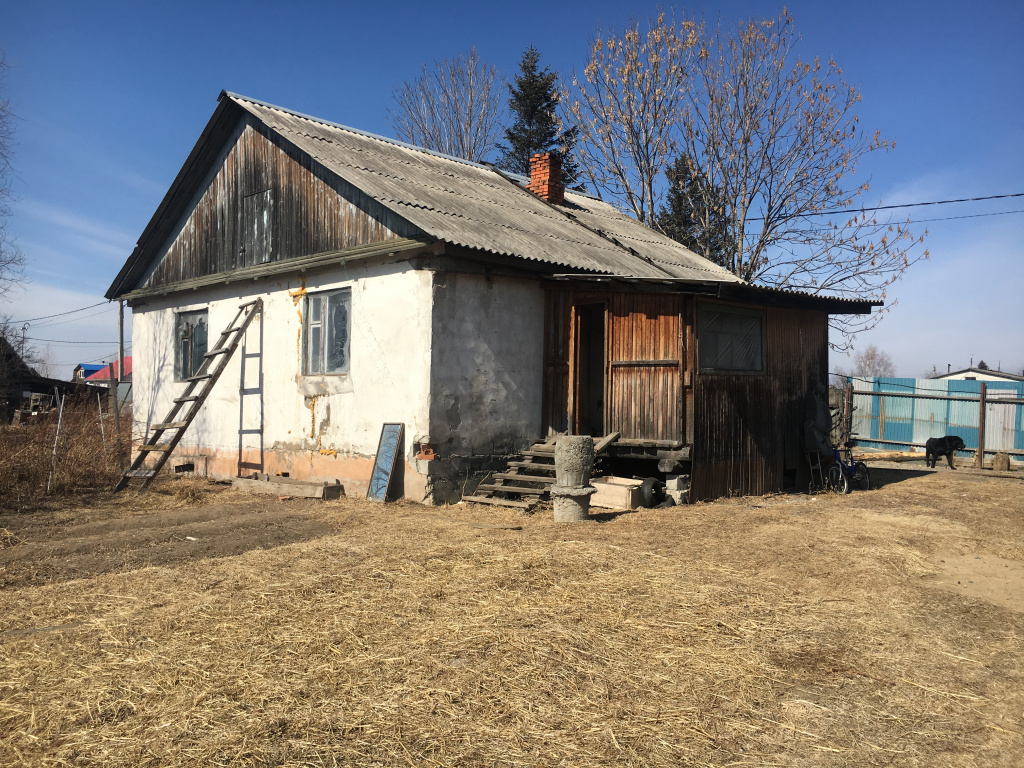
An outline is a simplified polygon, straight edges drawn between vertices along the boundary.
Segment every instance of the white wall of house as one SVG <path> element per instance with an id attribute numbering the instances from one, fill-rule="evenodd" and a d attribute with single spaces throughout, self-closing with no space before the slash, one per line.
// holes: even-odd
<path id="1" fill-rule="evenodd" d="M 441 455 L 481 456 L 500 455 L 517 452 L 540 436 L 542 420 L 544 292 L 539 281 L 440 272 L 433 277 L 433 347 L 431 371 L 430 438 L 438 444 Z"/>
<path id="2" fill-rule="evenodd" d="M 245 392 L 240 405 L 241 347 L 183 439 L 179 454 L 207 455 L 210 475 L 230 478 L 237 472 L 239 430 L 259 428 L 262 413 L 264 471 L 287 472 L 293 477 L 342 480 L 349 493 L 365 491 L 383 422 L 403 422 L 406 426 L 406 457 L 412 454 L 413 436 L 428 434 L 429 418 L 432 274 L 395 264 L 354 267 L 309 276 L 260 280 L 248 290 L 233 285 L 149 299 L 133 308 L 135 416 L 138 429 L 162 420 L 187 384 L 174 381 L 175 313 L 206 308 L 209 312 L 209 342 L 211 349 L 241 303 L 262 296 L 264 303 L 263 317 L 255 319 L 246 334 L 244 350 L 249 356 L 262 350 L 262 356 L 245 357 Z M 351 289 L 351 358 L 349 374 L 330 376 L 301 376 L 304 294 L 347 287 Z M 245 460 L 259 459 L 259 435 L 244 435 Z M 407 495 L 415 496 L 417 478 L 406 472 Z"/>
<path id="3" fill-rule="evenodd" d="M 1013 375 L 1002 375 L 1002 372 L 990 371 L 984 371 L 976 369 L 965 371 L 935 377 L 941 380 L 973 380 L 989 382 L 1019 382 L 1021 378 Z"/>

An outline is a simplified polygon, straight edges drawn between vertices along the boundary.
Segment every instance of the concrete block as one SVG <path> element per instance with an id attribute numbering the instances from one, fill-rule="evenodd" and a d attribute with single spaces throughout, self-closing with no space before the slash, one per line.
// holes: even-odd
<path id="1" fill-rule="evenodd" d="M 666 476 L 665 487 L 667 491 L 687 491 L 690 484 L 690 476 L 683 474 L 670 474 Z"/>
<path id="2" fill-rule="evenodd" d="M 686 490 L 666 490 L 666 495 L 672 500 L 675 505 L 683 505 L 688 503 L 688 489 Z"/>

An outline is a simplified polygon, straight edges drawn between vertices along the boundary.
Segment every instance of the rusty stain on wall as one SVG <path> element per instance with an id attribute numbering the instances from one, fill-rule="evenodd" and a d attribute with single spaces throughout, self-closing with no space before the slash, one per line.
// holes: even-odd
<path id="1" fill-rule="evenodd" d="M 297 346 L 298 364 L 297 369 L 301 376 L 302 368 L 302 334 L 303 316 L 301 302 L 307 293 L 306 286 L 306 278 L 303 276 L 298 276 L 299 287 L 294 291 L 289 291 L 288 294 L 292 299 L 294 305 L 298 307 L 297 312 L 298 319 L 297 340 Z"/>

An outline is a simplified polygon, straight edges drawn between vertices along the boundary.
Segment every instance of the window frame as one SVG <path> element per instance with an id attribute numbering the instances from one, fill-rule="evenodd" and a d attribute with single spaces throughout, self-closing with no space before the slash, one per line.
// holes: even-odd
<path id="1" fill-rule="evenodd" d="M 185 382 L 196 375 L 202 366 L 205 359 L 204 355 L 209 351 L 209 307 L 175 311 L 174 350 L 174 381 L 179 382 Z M 204 347 L 197 357 L 197 351 L 194 346 L 195 340 L 193 329 L 198 326 L 198 322 L 186 324 L 189 316 L 197 318 L 202 317 L 206 331 Z M 182 345 L 186 340 L 183 335 L 188 334 L 189 350 L 186 367 L 186 356 Z"/>
<path id="2" fill-rule="evenodd" d="M 767 314 L 765 308 L 759 307 L 740 306 L 731 304 L 707 301 L 699 301 L 697 307 L 697 326 L 695 332 L 697 347 L 697 369 L 700 374 L 708 374 L 750 376 L 766 376 L 768 367 L 766 338 L 767 332 Z M 760 328 L 760 369 L 736 369 L 706 366 L 703 361 L 704 314 L 709 311 L 724 312 L 730 312 L 734 314 L 758 319 Z"/>
<path id="3" fill-rule="evenodd" d="M 348 376 L 351 370 L 352 304 L 352 287 L 345 287 L 307 293 L 304 300 L 304 310 L 302 320 L 302 377 Z M 330 332 L 328 317 L 330 299 L 333 295 L 343 297 L 343 305 L 346 311 L 345 338 L 344 350 L 345 361 L 342 368 L 334 370 L 327 370 Z M 311 370 L 313 330 L 319 329 L 320 341 L 319 359 L 321 370 L 315 371 Z M 319 319 L 314 322 L 314 301 L 324 303 L 319 306 Z"/>

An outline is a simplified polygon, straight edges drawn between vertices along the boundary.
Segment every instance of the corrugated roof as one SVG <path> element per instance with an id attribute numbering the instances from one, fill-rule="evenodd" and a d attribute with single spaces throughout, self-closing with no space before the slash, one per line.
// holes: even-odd
<path id="1" fill-rule="evenodd" d="M 520 184 L 489 168 L 327 122 L 234 94 L 224 95 L 342 178 L 433 237 L 454 244 L 493 253 L 537 261 L 583 271 L 642 277 L 667 277 L 717 282 L 743 283 L 731 273 L 590 196 L 567 192 L 565 206 L 551 206 L 524 189 Z"/>

